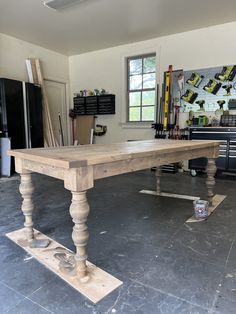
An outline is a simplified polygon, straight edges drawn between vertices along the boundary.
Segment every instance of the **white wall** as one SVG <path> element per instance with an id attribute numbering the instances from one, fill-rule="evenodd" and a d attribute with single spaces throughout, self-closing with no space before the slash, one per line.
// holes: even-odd
<path id="1" fill-rule="evenodd" d="M 48 79 L 60 80 L 65 82 L 69 82 L 68 57 L 50 50 L 41 47 L 0 33 L 0 77 L 4 77 L 14 79 L 28 81 L 28 79 L 25 62 L 26 58 L 38 58 L 41 60 L 44 73 L 44 77 Z"/>
<path id="2" fill-rule="evenodd" d="M 173 65 L 175 69 L 194 70 L 192 69 L 204 68 L 236 63 L 236 41 L 234 40 L 236 36 L 236 22 L 221 25 L 163 37 L 127 45 L 96 51 L 69 57 L 69 61 L 71 92 L 72 95 L 82 89 L 104 88 L 110 92 L 116 94 L 116 114 L 107 116 L 98 116 L 97 123 L 108 125 L 108 131 L 106 135 L 101 137 L 96 137 L 96 142 L 105 143 L 120 141 L 131 139 L 149 139 L 153 138 L 154 134 L 153 130 L 149 128 L 126 128 L 120 123 L 125 122 L 126 103 L 125 98 L 125 57 L 152 52 L 156 52 L 157 56 L 157 65 L 158 81 L 162 80 L 163 72 L 167 70 L 169 64 Z M 182 121 L 185 121 L 186 115 L 183 114 Z"/>
<path id="3" fill-rule="evenodd" d="M 28 58 L 39 58 L 41 62 L 44 78 L 65 83 L 67 95 L 66 96 L 66 103 L 67 111 L 66 115 L 67 123 L 67 129 L 64 129 L 65 134 L 64 135 L 66 139 L 70 131 L 70 123 L 68 114 L 69 108 L 69 67 L 68 56 L 63 55 L 58 53 L 41 47 L 0 33 L 0 77 L 8 78 L 13 79 L 24 81 L 28 81 L 28 78 L 25 61 Z"/>

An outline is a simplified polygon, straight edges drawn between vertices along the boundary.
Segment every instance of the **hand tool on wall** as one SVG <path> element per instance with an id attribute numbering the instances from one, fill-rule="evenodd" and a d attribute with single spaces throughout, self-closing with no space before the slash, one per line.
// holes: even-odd
<path id="1" fill-rule="evenodd" d="M 75 123 L 76 115 L 73 109 L 70 109 L 69 114 L 70 119 L 71 117 L 71 122 L 72 138 L 72 142 L 74 145 L 75 139 Z"/>
<path id="2" fill-rule="evenodd" d="M 62 125 L 60 111 L 58 114 L 59 120 L 59 124 L 60 130 L 59 128 L 60 132 L 62 146 L 64 146 L 64 141 L 63 130 Z"/>
<path id="3" fill-rule="evenodd" d="M 174 101 L 175 114 L 175 118 L 174 125 L 175 125 L 174 132 L 174 139 L 180 139 L 181 135 L 180 134 L 179 121 L 180 105 L 180 98 L 176 97 L 175 96 Z"/>
<path id="4" fill-rule="evenodd" d="M 177 77 L 178 84 L 180 93 L 182 94 L 182 93 L 184 89 L 184 77 L 183 70 L 180 70 L 183 72 L 179 73 L 179 75 Z"/>
<path id="5" fill-rule="evenodd" d="M 181 104 L 181 98 L 184 91 L 184 74 L 183 70 L 179 70 L 177 71 L 178 75 L 176 77 L 178 85 L 178 96 L 174 97 L 175 118 L 174 123 L 175 127 L 174 132 L 174 139 L 181 139 L 182 137 L 182 136 L 179 124 L 179 120 Z"/>
<path id="6" fill-rule="evenodd" d="M 159 106 L 157 106 L 157 110 L 156 123 L 154 123 L 153 122 L 152 127 L 155 131 L 155 138 L 164 138 L 165 136 L 165 134 L 163 134 L 163 124 L 164 108 L 164 104 L 163 97 L 165 89 L 164 84 L 163 82 L 162 87 L 162 97 L 160 97 L 160 100 L 157 96 L 157 103 L 159 103 Z M 158 90 L 158 84 L 157 86 L 157 92 Z"/>
<path id="7" fill-rule="evenodd" d="M 172 65 L 169 65 L 168 71 L 164 74 L 165 87 L 164 102 L 164 123 L 163 121 L 164 126 L 164 130 L 167 130 L 168 128 L 168 124 L 170 116 L 170 112 L 171 96 L 171 87 L 172 73 L 173 69 Z"/>

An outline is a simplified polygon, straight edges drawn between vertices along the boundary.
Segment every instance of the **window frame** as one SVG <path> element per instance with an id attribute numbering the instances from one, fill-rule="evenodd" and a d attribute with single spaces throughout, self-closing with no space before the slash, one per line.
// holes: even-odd
<path id="1" fill-rule="evenodd" d="M 157 108 L 156 104 L 157 90 L 157 66 L 155 66 L 155 72 L 152 72 L 144 73 L 143 70 L 144 59 L 151 57 L 155 57 L 155 62 L 156 60 L 156 52 L 152 52 L 154 53 L 148 53 L 132 56 L 126 58 L 126 83 L 127 81 L 126 88 L 127 89 L 126 96 L 126 107 L 127 117 L 126 122 L 129 123 L 147 123 L 155 121 L 155 117 Z M 142 88 L 140 89 L 130 89 L 130 77 L 135 76 L 130 74 L 129 62 L 132 60 L 136 60 L 137 59 L 142 59 L 142 73 L 141 71 L 142 79 Z M 140 120 L 132 121 L 130 121 L 130 117 L 129 112 L 130 107 L 136 107 L 134 106 L 130 106 L 130 93 L 133 92 L 139 92 L 141 93 L 140 97 L 140 106 L 135 106 L 140 109 Z M 143 106 L 142 101 L 142 93 L 146 91 L 154 91 L 155 95 L 155 100 L 153 106 Z M 146 74 L 151 74 L 154 73 L 155 75 L 155 87 L 151 88 L 143 88 L 143 75 Z M 153 120 L 142 120 L 142 108 L 145 107 L 153 107 L 154 109 L 154 115 Z"/>

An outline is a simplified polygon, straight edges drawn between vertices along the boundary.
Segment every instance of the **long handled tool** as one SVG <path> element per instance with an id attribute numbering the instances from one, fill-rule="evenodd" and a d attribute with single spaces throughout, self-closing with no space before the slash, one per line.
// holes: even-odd
<path id="1" fill-rule="evenodd" d="M 164 104 L 164 130 L 166 131 L 168 127 L 169 117 L 170 110 L 171 94 L 171 84 L 172 72 L 173 68 L 172 65 L 169 65 L 168 71 L 165 74 L 165 87 Z"/>
<path id="2" fill-rule="evenodd" d="M 62 125 L 60 111 L 58 114 L 59 119 L 60 133 L 62 146 L 64 146 L 64 141 L 63 130 Z"/>

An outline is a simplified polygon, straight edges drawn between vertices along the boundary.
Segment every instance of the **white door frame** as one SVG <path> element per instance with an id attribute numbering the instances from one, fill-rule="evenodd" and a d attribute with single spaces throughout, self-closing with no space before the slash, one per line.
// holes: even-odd
<path id="1" fill-rule="evenodd" d="M 69 103 L 70 103 L 69 90 L 69 83 L 68 81 L 64 81 L 59 79 L 49 78 L 44 78 L 44 81 L 58 83 L 63 84 L 65 89 L 65 111 L 67 116 L 65 122 L 66 120 L 66 129 L 67 131 L 65 135 L 64 133 L 64 136 L 66 139 L 68 143 L 69 146 L 71 142 L 71 136 L 72 138 L 71 131 L 71 122 L 69 116 L 69 112 L 70 108 Z"/>

